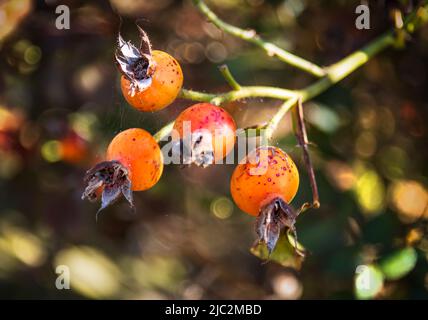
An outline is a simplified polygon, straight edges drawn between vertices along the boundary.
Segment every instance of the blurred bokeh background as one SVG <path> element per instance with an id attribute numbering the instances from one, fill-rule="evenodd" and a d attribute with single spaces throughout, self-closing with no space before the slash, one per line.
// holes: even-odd
<path id="1" fill-rule="evenodd" d="M 229 90 L 216 67 L 226 62 L 240 83 L 302 88 L 315 79 L 264 55 L 261 50 L 221 32 L 204 18 L 188 1 L 159 0 L 59 1 L 1 0 L 0 5 L 0 298 L 55 298 L 204 299 L 395 298 L 428 298 L 428 174 L 427 169 L 428 28 L 421 29 L 403 48 L 382 53 L 347 79 L 304 105 L 322 205 L 319 210 L 310 210 L 299 218 L 297 225 L 300 240 L 310 252 L 299 271 L 275 262 L 264 263 L 248 251 L 254 241 L 253 218 L 241 212 L 231 201 L 228 184 L 234 165 L 213 166 L 207 169 L 167 166 L 160 182 L 151 190 L 135 194 L 137 211 L 134 215 L 122 201 L 104 211 L 95 223 L 97 205 L 81 201 L 84 172 L 103 157 L 105 147 L 115 134 L 128 127 L 141 127 L 154 133 L 192 102 L 179 100 L 163 111 L 155 113 L 138 113 L 128 106 L 120 93 L 119 76 L 113 58 L 120 14 L 123 18 L 122 32 L 126 39 L 137 40 L 136 19 L 147 30 L 155 47 L 169 52 L 179 60 L 184 71 L 186 88 L 210 92 Z M 210 7 L 226 21 L 245 28 L 253 28 L 277 44 L 321 65 L 328 65 L 357 49 L 392 26 L 390 10 L 407 1 L 371 1 L 371 30 L 355 29 L 355 8 L 360 1 L 258 0 L 209 0 Z M 241 127 L 262 123 L 271 117 L 280 102 L 267 99 L 255 99 L 226 105 Z M 300 190 L 293 203 L 297 206 L 310 197 L 310 189 L 288 116 L 276 132 L 275 143 L 291 154 L 299 166 L 302 177 Z M 55 29 L 55 7 L 64 3 L 71 8 L 71 30 Z M 55 286 L 57 265 L 68 265 L 71 272 L 71 290 L 58 290 Z M 359 265 L 367 267 L 372 285 L 369 291 L 359 292 L 355 285 Z"/>

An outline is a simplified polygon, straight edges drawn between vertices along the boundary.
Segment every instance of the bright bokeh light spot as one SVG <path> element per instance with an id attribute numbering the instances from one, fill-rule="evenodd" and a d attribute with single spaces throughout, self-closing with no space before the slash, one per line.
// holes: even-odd
<path id="1" fill-rule="evenodd" d="M 278 297 L 282 299 L 288 299 L 293 300 L 298 299 L 302 296 L 303 288 L 300 282 L 292 272 L 288 272 L 286 273 L 282 273 L 274 278 L 272 281 L 273 290 Z"/>
<path id="2" fill-rule="evenodd" d="M 401 220 L 408 223 L 413 222 L 420 218 L 424 214 L 428 215 L 428 192 L 421 184 L 416 181 L 408 180 L 402 180 L 393 184 L 391 188 L 391 193 L 390 201 L 393 207 L 398 213 Z"/>
<path id="3" fill-rule="evenodd" d="M 406 238 L 406 244 L 410 245 L 414 245 L 418 243 L 422 240 L 424 235 L 424 231 L 420 228 L 413 228 L 407 233 Z"/>
<path id="4" fill-rule="evenodd" d="M 357 299 L 371 299 L 375 297 L 382 289 L 384 280 L 382 272 L 376 267 L 372 265 L 359 265 L 356 270 L 356 274 L 354 280 L 354 289 L 355 295 Z"/>
<path id="5" fill-rule="evenodd" d="M 417 260 L 417 255 L 416 251 L 412 246 L 407 248 L 401 249 L 396 251 L 382 259 L 380 263 L 380 268 L 386 279 L 391 280 L 397 280 L 403 277 L 409 273 L 415 267 Z"/>
<path id="6" fill-rule="evenodd" d="M 0 131 L 17 131 L 20 127 L 24 121 L 24 117 L 22 113 L 18 110 L 14 109 L 9 109 L 0 105 Z"/>
<path id="7" fill-rule="evenodd" d="M 8 1 L 0 1 L 0 40 L 2 40 L 12 32 L 13 32 L 22 19 L 24 19 L 31 10 L 33 1 L 29 0 L 10 0 Z"/>
<path id="8" fill-rule="evenodd" d="M 84 67 L 80 70 L 78 72 L 75 76 L 75 82 L 77 86 L 83 90 L 88 93 L 94 92 L 101 84 L 104 78 L 100 69 L 98 65 L 90 65 Z"/>
<path id="9" fill-rule="evenodd" d="M 359 176 L 356 183 L 354 190 L 358 203 L 360 207 L 365 214 L 370 216 L 375 215 L 381 211 L 384 207 L 385 193 L 385 188 L 381 178 L 376 171 L 372 170 L 364 170 Z"/>
<path id="10" fill-rule="evenodd" d="M 230 199 L 225 197 L 221 197 L 214 200 L 211 204 L 211 211 L 217 218 L 222 219 L 226 219 L 228 218 L 232 215 L 233 211 L 233 204 Z"/>
<path id="11" fill-rule="evenodd" d="M 95 299 L 110 298 L 116 295 L 120 288 L 120 278 L 121 272 L 112 260 L 99 251 L 90 247 L 83 246 L 79 247 L 74 247 L 60 251 L 55 258 L 54 267 L 60 265 L 64 265 L 68 267 L 70 271 L 70 279 L 71 289 L 75 290 L 86 297 Z"/>
<path id="12" fill-rule="evenodd" d="M 0 250 L 17 259 L 26 265 L 32 267 L 36 267 L 41 265 L 45 262 L 47 255 L 46 251 L 42 242 L 38 237 L 23 229 L 5 224 L 1 227 L 0 246 Z"/>
<path id="13" fill-rule="evenodd" d="M 41 49 L 37 46 L 32 45 L 25 49 L 24 56 L 24 58 L 25 62 L 31 65 L 37 64 L 40 60 L 42 56 L 42 54 Z"/>
<path id="14" fill-rule="evenodd" d="M 343 162 L 333 160 L 328 162 L 325 166 L 327 176 L 333 185 L 340 190 L 343 191 L 349 190 L 353 188 L 357 180 L 357 178 L 352 168 L 347 164 Z"/>
<path id="15" fill-rule="evenodd" d="M 19 71 L 23 74 L 27 74 L 37 69 L 37 65 L 41 58 L 42 54 L 41 50 L 38 46 L 34 45 L 27 39 L 22 39 L 17 42 L 13 47 L 14 53 L 15 58 L 7 60 L 9 63 L 18 67 Z"/>
<path id="16" fill-rule="evenodd" d="M 61 160 L 61 145 L 59 141 L 55 140 L 51 140 L 44 143 L 41 148 L 41 152 L 42 156 L 46 161 L 51 162 L 56 162 L 60 160 Z"/>
<path id="17" fill-rule="evenodd" d="M 45 260 L 46 256 L 46 252 L 45 252 L 41 242 L 38 238 L 31 234 L 27 232 L 16 230 L 10 237 L 11 246 L 16 257 L 22 262 L 27 265 L 32 266 L 38 266 L 42 264 Z"/>

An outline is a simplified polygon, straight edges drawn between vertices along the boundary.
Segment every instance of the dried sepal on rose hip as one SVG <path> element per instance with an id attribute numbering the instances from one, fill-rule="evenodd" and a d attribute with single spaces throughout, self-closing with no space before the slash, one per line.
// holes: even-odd
<path id="1" fill-rule="evenodd" d="M 104 161 L 97 164 L 85 173 L 84 181 L 87 185 L 81 199 L 87 199 L 90 201 L 96 201 L 98 197 L 97 193 L 102 189 L 101 200 L 101 206 L 99 210 L 100 211 L 105 208 L 120 197 L 121 193 L 129 203 L 132 208 L 134 207 L 131 189 L 131 182 L 128 176 L 128 170 L 119 161 Z"/>
<path id="2" fill-rule="evenodd" d="M 184 110 L 175 120 L 173 129 L 179 134 L 177 142 L 183 149 L 183 164 L 194 164 L 202 167 L 206 167 L 224 158 L 227 154 L 233 150 L 236 138 L 236 125 L 234 120 L 230 114 L 222 108 L 208 103 L 197 103 Z"/>
<path id="3" fill-rule="evenodd" d="M 294 162 L 284 151 L 276 147 L 268 146 L 266 147 L 259 147 L 249 154 L 243 162 L 236 167 L 232 175 L 230 188 L 233 199 L 239 208 L 250 215 L 257 216 L 256 223 L 256 231 L 259 241 L 265 243 L 268 249 L 270 254 L 275 247 L 282 229 L 286 229 L 292 232 L 297 243 L 295 224 L 298 213 L 289 205 L 297 192 L 299 185 L 299 172 Z M 296 245 L 294 245 L 297 253 L 302 255 L 303 253 L 298 250 Z"/>
<path id="4" fill-rule="evenodd" d="M 142 91 L 148 88 L 152 82 L 152 78 L 155 68 L 155 63 L 152 57 L 152 53 L 151 44 L 145 31 L 137 25 L 140 34 L 141 42 L 140 48 L 135 47 L 130 41 L 126 42 L 120 34 L 118 36 L 118 46 L 115 55 L 116 62 L 121 72 L 129 81 L 130 95 L 134 96 L 137 91 Z"/>
<path id="5" fill-rule="evenodd" d="M 115 136 L 109 145 L 107 150 L 106 161 L 99 163 L 89 170 L 87 172 L 84 179 L 87 185 L 82 197 L 91 201 L 95 201 L 101 191 L 101 206 L 98 213 L 118 199 L 123 195 L 133 209 L 134 208 L 132 191 L 141 191 L 149 189 L 159 181 L 163 171 L 163 157 L 159 146 L 155 139 L 146 131 L 142 129 L 133 128 L 124 131 Z"/>
<path id="6" fill-rule="evenodd" d="M 124 96 L 128 103 L 135 108 L 141 111 L 156 111 L 165 108 L 175 100 L 182 86 L 183 80 L 183 74 L 179 63 L 171 56 L 165 52 L 157 50 L 153 50 L 149 39 L 146 33 L 141 27 L 137 26 L 140 34 L 141 42 L 139 48 L 135 47 L 130 41 L 125 41 L 119 33 L 118 38 L 118 46 L 115 55 L 116 63 L 122 75 L 121 80 L 121 89 Z"/>

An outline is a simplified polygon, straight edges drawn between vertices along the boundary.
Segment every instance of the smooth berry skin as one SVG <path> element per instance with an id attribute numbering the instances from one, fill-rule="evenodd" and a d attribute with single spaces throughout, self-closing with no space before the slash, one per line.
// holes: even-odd
<path id="1" fill-rule="evenodd" d="M 232 150 L 233 150 L 236 139 L 236 123 L 230 114 L 222 108 L 208 103 L 197 103 L 187 108 L 176 118 L 173 129 L 177 131 L 182 139 L 185 137 L 186 132 L 183 128 L 186 122 L 190 124 L 190 133 L 193 133 L 199 130 L 206 130 L 212 135 L 212 144 L 214 148 L 214 161 L 218 161 L 222 159 Z"/>
<path id="2" fill-rule="evenodd" d="M 114 160 L 118 161 L 127 168 L 129 177 L 131 181 L 131 189 L 134 191 L 141 191 L 149 189 L 159 181 L 163 171 L 163 157 L 159 145 L 150 133 L 142 129 L 134 128 L 123 131 L 114 137 L 107 149 L 107 160 L 111 161 Z"/>
<path id="3" fill-rule="evenodd" d="M 246 163 L 239 164 L 235 169 L 232 175 L 230 187 L 232 196 L 237 206 L 243 211 L 250 215 L 255 216 L 259 215 L 260 209 L 265 205 L 269 203 L 276 198 L 280 198 L 289 204 L 296 194 L 299 186 L 299 175 L 298 170 L 294 162 L 285 152 L 278 148 L 274 147 L 259 147 L 247 156 Z M 257 157 L 260 160 L 256 161 Z"/>
<path id="4" fill-rule="evenodd" d="M 147 89 L 135 92 L 133 96 L 131 94 L 130 85 L 130 81 L 124 76 L 121 77 L 121 90 L 127 102 L 133 107 L 140 111 L 149 112 L 157 111 L 163 109 L 172 103 L 176 98 L 183 84 L 183 75 L 182 70 L 178 62 L 172 56 L 165 52 L 157 50 L 152 51 L 152 58 L 155 65 L 155 69 L 152 78 L 152 83 Z"/>

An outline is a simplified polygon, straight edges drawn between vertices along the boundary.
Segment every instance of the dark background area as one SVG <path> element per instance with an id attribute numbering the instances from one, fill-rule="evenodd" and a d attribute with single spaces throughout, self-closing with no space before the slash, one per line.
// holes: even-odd
<path id="1" fill-rule="evenodd" d="M 126 128 L 141 126 L 153 134 L 193 102 L 178 100 L 164 110 L 156 113 L 140 113 L 128 106 L 120 93 L 119 74 L 113 60 L 120 15 L 124 18 L 122 32 L 125 38 L 137 40 L 136 19 L 148 33 L 155 49 L 164 50 L 176 57 L 183 67 L 185 88 L 209 92 L 229 91 L 216 66 L 226 63 L 240 84 L 302 88 L 312 82 L 313 78 L 267 55 L 258 48 L 223 33 L 205 19 L 190 1 L 157 0 L 65 1 L 42 1 L 14 0 L 0 2 L 0 298 L 122 298 L 237 299 L 359 298 L 367 296 L 355 289 L 356 266 L 367 265 L 375 285 L 367 298 L 428 298 L 428 242 L 426 221 L 428 217 L 427 162 L 428 28 L 423 28 L 400 49 L 388 49 L 343 81 L 304 106 L 322 205 L 320 209 L 307 211 L 297 222 L 299 239 L 310 252 L 300 271 L 285 267 L 273 261 L 265 263 L 248 251 L 254 241 L 253 218 L 241 212 L 231 201 L 228 185 L 234 165 L 217 165 L 206 169 L 166 166 L 160 182 L 153 189 L 135 194 L 136 214 L 122 201 L 105 210 L 95 223 L 97 205 L 81 201 L 84 172 L 103 157 L 106 146 L 114 135 Z M 355 29 L 355 8 L 360 1 L 238 0 L 214 0 L 207 3 L 224 20 L 244 28 L 254 28 L 265 38 L 303 57 L 322 65 L 332 64 L 393 26 L 389 11 L 399 2 L 370 0 L 371 30 Z M 253 99 L 224 105 L 242 128 L 270 120 L 280 102 L 268 99 Z M 311 197 L 309 184 L 287 115 L 275 135 L 275 143 L 291 155 L 301 170 L 301 186 L 293 203 L 296 207 Z M 64 3 L 71 8 L 71 30 L 55 29 L 55 7 Z M 71 290 L 56 290 L 57 265 L 68 265 L 71 271 Z"/>

